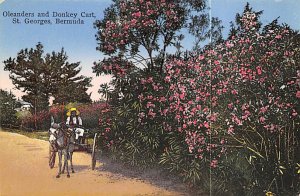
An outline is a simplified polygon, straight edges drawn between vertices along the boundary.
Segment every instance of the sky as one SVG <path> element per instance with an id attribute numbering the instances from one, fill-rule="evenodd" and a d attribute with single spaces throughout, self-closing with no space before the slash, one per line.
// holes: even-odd
<path id="1" fill-rule="evenodd" d="M 63 46 L 69 58 L 68 62 L 81 62 L 82 71 L 81 74 L 86 76 L 93 77 L 92 84 L 93 86 L 87 91 L 92 93 L 91 98 L 97 101 L 100 97 L 98 90 L 101 83 L 109 82 L 110 76 L 103 76 L 97 77 L 92 71 L 93 62 L 103 59 L 103 54 L 96 50 L 97 44 L 95 37 L 96 31 L 92 26 L 96 19 L 103 19 L 103 10 L 111 4 L 111 0 L 15 0 L 0 0 L 0 89 L 11 90 L 19 98 L 22 94 L 19 90 L 15 89 L 8 76 L 10 72 L 4 71 L 4 65 L 3 61 L 11 57 L 15 58 L 21 49 L 32 48 L 39 42 L 43 44 L 45 53 L 49 53 L 53 51 L 60 51 Z M 279 17 L 279 23 L 287 23 L 294 29 L 300 30 L 300 0 L 210 0 L 211 10 L 212 16 L 217 17 L 222 20 L 222 25 L 225 27 L 223 33 L 225 38 L 228 33 L 230 21 L 234 21 L 236 13 L 242 13 L 244 7 L 248 1 L 255 11 L 264 10 L 261 20 L 264 26 Z M 79 16 L 82 12 L 89 13 L 94 13 L 94 17 L 88 17 L 82 18 L 85 24 L 55 24 L 54 18 L 38 18 L 37 13 L 47 13 L 48 10 L 51 17 L 53 12 L 62 13 L 77 13 Z M 12 13 L 23 12 L 34 13 L 35 17 L 30 19 L 51 19 L 53 25 L 25 24 L 24 18 L 20 18 L 22 24 L 13 24 L 13 17 L 6 16 L 8 12 Z M 191 43 L 193 40 L 183 40 L 187 43 Z"/>

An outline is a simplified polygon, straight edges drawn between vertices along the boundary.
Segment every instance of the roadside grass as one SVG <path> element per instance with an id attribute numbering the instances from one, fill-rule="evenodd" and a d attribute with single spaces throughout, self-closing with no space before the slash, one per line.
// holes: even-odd
<path id="1" fill-rule="evenodd" d="M 47 131 L 44 131 L 40 130 L 31 132 L 25 131 L 18 129 L 13 129 L 1 128 L 1 130 L 7 132 L 16 133 L 26 136 L 30 138 L 38 139 L 46 141 L 48 141 L 49 137 L 49 135 Z"/>
<path id="2" fill-rule="evenodd" d="M 12 129 L 4 128 L 0 128 L 0 130 L 7 132 L 15 133 L 20 134 L 26 136 L 30 138 L 38 139 L 46 141 L 50 140 L 49 139 L 49 135 L 47 131 L 40 130 L 36 131 L 34 131 L 30 132 L 18 129 Z M 89 144 L 92 144 L 93 143 L 93 139 L 94 138 L 90 137 L 88 138 L 87 139 Z"/>

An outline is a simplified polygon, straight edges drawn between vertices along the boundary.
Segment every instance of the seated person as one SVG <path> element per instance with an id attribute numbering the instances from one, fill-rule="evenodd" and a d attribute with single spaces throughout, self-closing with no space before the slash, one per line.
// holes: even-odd
<path id="1" fill-rule="evenodd" d="M 82 139 L 84 133 L 84 129 L 80 128 L 82 125 L 82 120 L 80 116 L 79 117 L 80 112 L 75 108 L 71 108 L 67 114 L 68 118 L 67 116 L 66 125 L 67 125 L 75 131 L 75 140 L 79 143 L 81 143 L 81 139 Z"/>

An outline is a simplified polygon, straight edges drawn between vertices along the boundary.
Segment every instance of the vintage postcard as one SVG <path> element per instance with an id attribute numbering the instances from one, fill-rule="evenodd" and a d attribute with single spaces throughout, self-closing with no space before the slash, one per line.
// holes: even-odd
<path id="1" fill-rule="evenodd" d="M 0 195 L 163 195 L 263 195 L 300 195 L 300 33 L 300 3 L 296 0 L 182 0 L 0 0 Z"/>

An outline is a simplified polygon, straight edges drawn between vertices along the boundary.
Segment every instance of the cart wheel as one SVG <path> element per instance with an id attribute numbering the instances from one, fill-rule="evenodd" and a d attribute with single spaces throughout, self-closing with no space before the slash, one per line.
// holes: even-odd
<path id="1" fill-rule="evenodd" d="M 92 148 L 92 152 L 91 156 L 92 160 L 92 170 L 94 170 L 96 165 L 96 150 L 95 152 L 96 148 L 96 139 L 97 133 L 95 133 L 93 144 Z"/>

